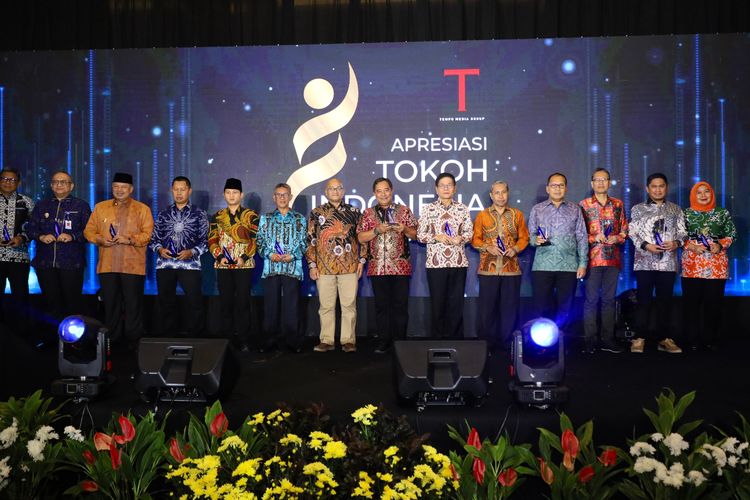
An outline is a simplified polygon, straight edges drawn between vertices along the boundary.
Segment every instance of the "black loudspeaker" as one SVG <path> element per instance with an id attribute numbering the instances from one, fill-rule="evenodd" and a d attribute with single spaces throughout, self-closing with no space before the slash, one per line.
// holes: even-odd
<path id="1" fill-rule="evenodd" d="M 487 343 L 482 340 L 413 340 L 395 342 L 396 361 L 395 365 L 397 393 L 402 402 L 414 402 L 419 412 L 427 406 L 440 405 L 480 405 L 488 395 L 491 381 L 488 374 L 487 357 Z"/>
<path id="2" fill-rule="evenodd" d="M 146 402 L 164 401 L 171 402 L 206 402 L 229 392 L 237 374 L 237 365 L 228 349 L 229 341 L 225 339 L 187 338 L 144 338 L 139 341 L 138 350 L 138 372 L 135 378 L 135 389 Z"/>

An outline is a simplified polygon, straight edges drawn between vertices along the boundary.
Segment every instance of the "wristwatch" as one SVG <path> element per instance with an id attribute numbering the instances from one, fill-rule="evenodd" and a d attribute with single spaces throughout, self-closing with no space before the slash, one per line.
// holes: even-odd
<path id="1" fill-rule="evenodd" d="M 366 258 L 362 257 L 358 259 L 360 264 L 365 264 L 367 262 Z"/>

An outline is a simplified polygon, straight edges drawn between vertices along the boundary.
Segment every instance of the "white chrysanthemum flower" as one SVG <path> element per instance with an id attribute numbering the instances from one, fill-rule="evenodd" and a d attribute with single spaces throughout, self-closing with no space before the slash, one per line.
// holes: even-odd
<path id="1" fill-rule="evenodd" d="M 743 452 L 744 450 L 748 448 L 749 444 L 748 442 L 742 442 L 736 449 L 736 453 L 739 454 Z"/>
<path id="2" fill-rule="evenodd" d="M 651 434 L 651 440 L 655 442 L 659 442 L 663 440 L 664 438 L 664 436 L 660 433 L 656 432 L 656 433 Z"/>
<path id="3" fill-rule="evenodd" d="M 697 487 L 707 480 L 704 474 L 699 471 L 691 470 L 693 471 L 689 471 L 687 476 L 689 481 Z"/>
<path id="4" fill-rule="evenodd" d="M 668 478 L 668 471 L 665 465 L 661 462 L 655 461 L 654 465 L 655 467 L 655 474 L 654 481 L 657 483 L 664 483 Z"/>
<path id="5" fill-rule="evenodd" d="M 725 452 L 720 448 L 716 446 L 707 443 L 703 445 L 704 449 L 710 452 L 709 458 L 713 459 L 719 469 L 719 475 L 721 475 L 721 469 L 726 466 L 727 461 L 727 457 Z M 705 456 L 709 456 L 704 453 L 701 453 Z"/>
<path id="6" fill-rule="evenodd" d="M 663 439 L 663 444 L 668 447 L 672 456 L 678 456 L 685 450 L 689 447 L 687 440 L 686 442 L 681 435 L 676 433 L 672 433 Z"/>
<path id="7" fill-rule="evenodd" d="M 629 451 L 631 455 L 636 457 L 640 456 L 645 453 L 646 454 L 652 454 L 656 452 L 655 448 L 651 444 L 644 442 L 635 442 L 631 447 Z"/>
<path id="8" fill-rule="evenodd" d="M 0 449 L 4 449 L 8 448 L 15 442 L 18 437 L 18 423 L 14 417 L 11 425 L 0 432 Z"/>
<path id="9" fill-rule="evenodd" d="M 66 426 L 64 429 L 64 434 L 70 439 L 74 441 L 83 442 L 85 439 L 81 431 L 72 426 Z"/>
<path id="10" fill-rule="evenodd" d="M 28 473 L 30 470 L 28 466 L 24 463 L 22 464 L 21 464 L 20 468 L 23 473 Z M 26 479 L 22 479 L 22 481 L 24 480 Z"/>
<path id="11" fill-rule="evenodd" d="M 3 481 L 9 478 L 12 468 L 8 464 L 10 457 L 6 456 L 4 459 L 0 460 L 0 481 Z"/>
<path id="12" fill-rule="evenodd" d="M 27 444 L 27 449 L 28 453 L 32 460 L 36 462 L 44 460 L 44 455 L 43 453 L 46 443 L 38 439 L 32 439 Z"/>
<path id="13" fill-rule="evenodd" d="M 641 473 L 650 472 L 655 470 L 658 463 L 658 461 L 652 458 L 648 457 L 638 457 L 635 462 L 633 468 L 636 473 Z"/>
<path id="14" fill-rule="evenodd" d="M 729 466 L 734 468 L 738 463 L 739 462 L 739 458 L 737 456 L 733 455 L 732 455 L 727 458 L 727 463 Z"/>
<path id="15" fill-rule="evenodd" d="M 723 450 L 727 452 L 736 453 L 735 448 L 737 445 L 739 441 L 737 438 L 733 437 L 728 437 L 722 442 L 720 446 Z"/>
<path id="16" fill-rule="evenodd" d="M 37 431 L 35 437 L 36 439 L 41 441 L 44 443 L 51 440 L 59 439 L 59 436 L 54 430 L 51 426 L 41 426 Z"/>

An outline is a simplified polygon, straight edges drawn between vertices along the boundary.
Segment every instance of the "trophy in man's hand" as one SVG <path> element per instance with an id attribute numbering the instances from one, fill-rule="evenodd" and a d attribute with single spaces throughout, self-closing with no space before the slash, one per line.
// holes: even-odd
<path id="1" fill-rule="evenodd" d="M 448 222 L 446 222 L 444 226 L 444 232 L 447 236 L 452 237 L 454 236 L 454 233 L 450 226 Z"/>
<path id="2" fill-rule="evenodd" d="M 172 258 L 176 258 L 179 252 L 178 252 L 174 243 L 174 240 L 170 237 L 168 241 L 168 247 Z"/>
<path id="3" fill-rule="evenodd" d="M 222 253 L 227 262 L 228 265 L 234 265 L 237 263 L 232 257 L 226 246 L 222 246 L 221 249 L 222 249 Z"/>
<path id="4" fill-rule="evenodd" d="M 654 240 L 656 245 L 663 248 L 665 242 L 662 236 L 662 232 L 666 233 L 667 227 L 663 219 L 661 219 L 655 223 L 653 233 Z M 659 259 L 664 258 L 666 251 L 665 251 L 660 254 Z"/>
<path id="5" fill-rule="evenodd" d="M 496 243 L 499 250 L 500 250 L 504 255 L 506 251 L 506 247 L 501 237 L 501 236 L 498 235 L 496 239 Z"/>
<path id="6" fill-rule="evenodd" d="M 58 239 L 61 233 L 62 233 L 60 225 L 58 221 L 56 220 L 55 219 L 53 226 L 53 230 L 55 238 L 56 239 Z"/>
<path id="7" fill-rule="evenodd" d="M 395 210 L 391 207 L 390 207 L 386 209 L 386 220 L 387 224 L 392 226 L 398 224 L 395 219 Z"/>
<path id="8" fill-rule="evenodd" d="M 538 224 L 537 229 L 537 235 L 543 239 L 544 241 L 537 246 L 547 246 L 553 244 L 549 241 L 548 236 L 549 238 L 548 232 L 546 227 Z"/>
<path id="9" fill-rule="evenodd" d="M 11 238 L 7 225 L 7 222 L 3 227 L 3 242 L 6 244 L 10 242 Z"/>
<path id="10" fill-rule="evenodd" d="M 608 239 L 611 234 L 613 230 L 613 226 L 612 221 L 608 220 L 603 220 L 602 222 L 603 230 L 603 234 L 606 240 L 607 239 Z"/>
<path id="11" fill-rule="evenodd" d="M 114 240 L 116 237 L 117 236 L 117 232 L 113 224 L 111 223 L 110 222 L 109 228 L 109 232 L 111 240 Z"/>
<path id="12" fill-rule="evenodd" d="M 277 240 L 276 239 L 274 246 L 274 250 L 276 254 L 281 255 L 285 255 L 285 251 L 282 243 L 281 243 Z"/>

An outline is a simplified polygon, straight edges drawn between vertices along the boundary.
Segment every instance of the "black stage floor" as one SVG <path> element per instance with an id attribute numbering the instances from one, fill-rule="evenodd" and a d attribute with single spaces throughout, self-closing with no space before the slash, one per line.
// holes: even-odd
<path id="1" fill-rule="evenodd" d="M 493 354 L 488 360 L 493 381 L 490 397 L 480 408 L 429 407 L 422 412 L 399 406 L 393 383 L 394 356 L 373 354 L 370 339 L 359 339 L 357 353 L 332 352 L 312 353 L 313 338 L 303 353 L 233 354 L 239 363 L 240 373 L 232 391 L 221 401 L 232 426 L 237 426 L 247 414 L 275 409 L 278 401 L 300 406 L 310 402 L 323 403 L 333 420 L 344 423 L 353 410 L 368 403 L 380 404 L 395 413 L 406 415 L 418 431 L 431 433 L 434 444 L 444 448 L 450 445 L 445 424 L 461 426 L 465 420 L 478 429 L 482 436 L 493 435 L 504 428 L 516 442 L 537 442 L 536 427 L 543 426 L 557 430 L 558 420 L 554 410 L 544 410 L 515 406 L 507 389 L 507 354 Z M 651 345 L 643 355 L 598 353 L 584 356 L 570 345 L 565 383 L 570 389 L 570 401 L 562 408 L 577 425 L 594 418 L 595 443 L 625 446 L 625 439 L 652 431 L 641 407 L 655 408 L 654 397 L 666 386 L 680 394 L 696 389 L 698 397 L 685 418 L 699 418 L 728 430 L 737 423 L 736 410 L 750 417 L 750 380 L 747 363 L 750 341 L 735 341 L 716 352 L 685 353 L 677 355 L 658 352 Z M 50 383 L 57 377 L 56 351 L 35 351 L 25 342 L 6 330 L 0 336 L 0 400 L 27 395 L 40 387 L 49 394 Z M 104 426 L 113 412 L 131 411 L 140 415 L 149 408 L 133 390 L 130 376 L 136 369 L 135 353 L 116 350 L 113 354 L 113 373 L 118 377 L 106 395 L 88 404 L 95 426 Z M 169 422 L 176 426 L 186 418 L 187 411 L 202 413 L 202 405 L 174 405 Z M 72 407 L 69 412 L 79 412 L 81 408 Z"/>

